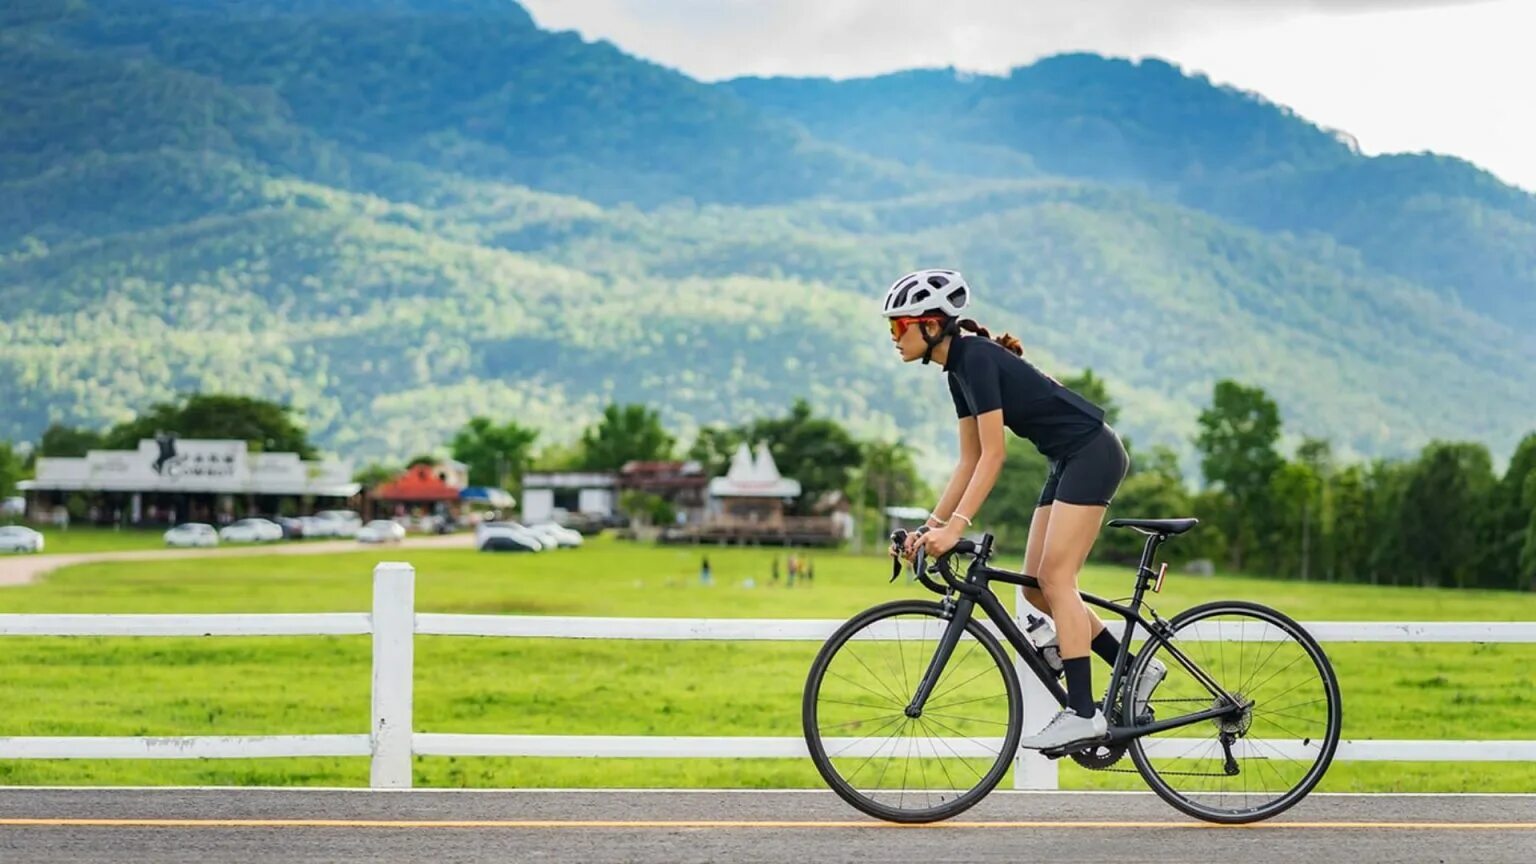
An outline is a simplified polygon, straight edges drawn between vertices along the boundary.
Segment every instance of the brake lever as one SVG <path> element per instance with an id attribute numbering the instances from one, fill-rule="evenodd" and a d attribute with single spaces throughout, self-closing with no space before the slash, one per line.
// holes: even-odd
<path id="1" fill-rule="evenodd" d="M 896 530 L 890 536 L 892 546 L 890 550 L 893 562 L 893 572 L 888 582 L 895 582 L 901 573 L 902 565 L 901 553 L 904 549 L 908 533 L 904 530 Z"/>

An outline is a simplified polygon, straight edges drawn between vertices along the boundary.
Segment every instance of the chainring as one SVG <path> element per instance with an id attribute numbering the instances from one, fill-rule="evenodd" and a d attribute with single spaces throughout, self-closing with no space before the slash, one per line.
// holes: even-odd
<path id="1" fill-rule="evenodd" d="M 1090 747 L 1070 753 L 1070 758 L 1082 767 L 1092 770 L 1104 770 L 1112 767 L 1125 755 L 1127 744 L 1097 744 Z"/>

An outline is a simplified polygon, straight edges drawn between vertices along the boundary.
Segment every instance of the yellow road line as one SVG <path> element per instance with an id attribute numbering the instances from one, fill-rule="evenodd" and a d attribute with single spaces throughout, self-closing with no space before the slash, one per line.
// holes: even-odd
<path id="1" fill-rule="evenodd" d="M 964 828 L 969 829 L 1212 829 L 1375 829 L 1398 830 L 1470 830 L 1491 831 L 1536 830 L 1536 822 L 1404 822 L 1368 821 L 1277 822 L 1238 826 L 1193 822 L 1139 821 L 953 821 L 916 825 L 864 821 L 692 820 L 405 820 L 317 819 L 136 819 L 0 818 L 0 827 L 227 828 L 345 828 L 390 829 L 432 828 L 537 829 L 916 829 Z"/>

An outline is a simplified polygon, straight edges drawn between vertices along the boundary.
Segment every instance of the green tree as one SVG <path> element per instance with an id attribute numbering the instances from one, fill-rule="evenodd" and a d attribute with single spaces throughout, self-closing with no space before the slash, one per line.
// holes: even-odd
<path id="1" fill-rule="evenodd" d="M 739 426 L 712 426 L 700 428 L 688 451 L 688 458 L 700 462 L 706 471 L 716 476 L 722 474 L 728 469 L 732 456 L 741 443 L 746 442 L 750 432 L 750 424 Z"/>
<path id="2" fill-rule="evenodd" d="M 410 458 L 407 462 L 407 469 L 416 467 L 422 465 L 432 466 L 437 464 L 439 458 L 429 453 L 420 453 Z"/>
<path id="3" fill-rule="evenodd" d="M 372 462 L 356 470 L 353 475 L 353 482 L 359 483 L 366 489 L 374 487 L 392 480 L 399 474 L 401 469 L 396 466 L 377 462 Z"/>
<path id="4" fill-rule="evenodd" d="M 1329 530 L 1332 546 L 1332 577 L 1342 581 L 1362 582 L 1372 580 L 1377 574 L 1371 566 L 1370 499 L 1369 478 L 1366 467 L 1359 465 L 1349 465 L 1336 473 L 1331 479 L 1332 517 Z"/>
<path id="5" fill-rule="evenodd" d="M 1536 591 L 1536 471 L 1527 476 L 1523 497 L 1524 503 L 1530 514 L 1529 520 L 1525 531 L 1518 565 L 1519 583 L 1524 589 Z"/>
<path id="6" fill-rule="evenodd" d="M 478 416 L 471 419 L 453 438 L 450 446 L 453 458 L 469 465 L 470 484 L 513 489 L 528 467 L 538 432 L 512 421 L 499 426 L 486 417 Z"/>
<path id="7" fill-rule="evenodd" d="M 1488 527 L 1489 531 L 1484 543 L 1485 557 L 1480 571 L 1486 575 L 1489 587 L 1516 588 L 1523 586 L 1522 556 L 1527 533 L 1533 514 L 1533 506 L 1524 493 L 1532 476 L 1536 476 L 1536 433 L 1530 433 L 1519 443 L 1505 473 L 1490 496 Z"/>
<path id="8" fill-rule="evenodd" d="M 49 426 L 42 435 L 36 452 L 38 456 L 84 458 L 89 450 L 103 448 L 104 436 L 98 431 L 55 423 Z"/>
<path id="9" fill-rule="evenodd" d="M 0 441 L 0 497 L 9 496 L 15 494 L 17 482 L 25 478 L 25 466 L 21 457 L 14 449 L 10 442 Z"/>
<path id="10" fill-rule="evenodd" d="M 1304 461 L 1283 463 L 1272 475 L 1269 492 L 1271 505 L 1268 509 L 1270 521 L 1262 527 L 1261 536 L 1267 537 L 1262 557 L 1265 568 L 1269 573 L 1308 580 L 1316 576 L 1316 544 L 1320 541 L 1319 521 L 1319 506 L 1323 482 L 1313 467 Z"/>
<path id="11" fill-rule="evenodd" d="M 1481 444 L 1438 442 L 1428 444 L 1411 471 L 1401 510 L 1402 533 L 1409 574 L 1422 586 L 1453 584 L 1458 587 L 1474 586 L 1481 557 L 1478 553 L 1494 481 L 1489 453 Z"/>
<path id="12" fill-rule="evenodd" d="M 1368 476 L 1367 496 L 1368 534 L 1371 540 L 1371 549 L 1369 554 L 1370 580 L 1372 584 L 1408 584 L 1411 580 L 1409 569 L 1410 556 L 1406 540 L 1406 531 L 1402 516 L 1414 467 L 1412 463 L 1384 460 L 1377 460 L 1372 466 Z"/>
<path id="13" fill-rule="evenodd" d="M 882 516 L 886 507 L 896 503 L 910 504 L 921 488 L 922 484 L 917 472 L 911 447 L 900 441 L 890 442 L 877 440 L 861 442 L 862 463 L 858 470 L 858 480 L 864 491 L 864 506 L 874 506 Z"/>
<path id="14" fill-rule="evenodd" d="M 658 411 L 639 404 L 619 405 L 611 402 L 605 409 L 601 420 L 583 433 L 580 444 L 583 456 L 583 467 L 587 470 L 616 471 L 629 461 L 650 461 L 671 459 L 675 440 L 663 427 Z"/>
<path id="15" fill-rule="evenodd" d="M 1284 462 L 1275 449 L 1281 426 L 1277 405 L 1261 389 L 1245 387 L 1230 380 L 1223 380 L 1215 385 L 1212 405 L 1201 413 L 1198 421 L 1200 429 L 1195 442 L 1202 456 L 1202 471 L 1207 483 L 1219 484 L 1232 500 L 1233 508 L 1221 514 L 1221 523 L 1228 540 L 1232 566 L 1240 569 L 1261 525 L 1268 521 L 1268 495 L 1271 478 Z"/>
<path id="16" fill-rule="evenodd" d="M 709 427 L 701 429 L 688 454 L 717 475 L 728 468 L 731 456 L 741 444 L 766 443 L 782 475 L 800 481 L 803 495 L 795 502 L 794 512 L 806 514 L 824 492 L 850 489 L 850 481 L 864 462 L 865 450 L 848 431 L 834 420 L 816 416 L 806 399 L 798 399 L 784 417 L 757 419 L 736 427 Z"/>
<path id="17" fill-rule="evenodd" d="M 134 419 L 115 426 L 106 434 L 104 444 L 108 449 L 135 449 L 141 439 L 153 438 L 162 433 L 172 433 L 183 438 L 245 440 L 256 450 L 275 452 L 294 452 L 307 459 L 317 455 L 303 427 L 296 422 L 288 406 L 262 399 L 226 394 L 191 394 L 184 401 L 157 403 Z"/>

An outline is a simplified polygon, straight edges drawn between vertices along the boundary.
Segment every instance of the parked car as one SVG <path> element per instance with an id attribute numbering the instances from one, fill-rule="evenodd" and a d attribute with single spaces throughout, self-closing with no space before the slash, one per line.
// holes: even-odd
<path id="1" fill-rule="evenodd" d="M 329 537 L 334 536 L 334 525 L 331 520 L 326 520 L 311 516 L 298 517 L 299 529 L 303 538 Z"/>
<path id="2" fill-rule="evenodd" d="M 0 517 L 24 516 L 26 507 L 25 498 L 21 496 L 13 496 L 0 499 Z"/>
<path id="3" fill-rule="evenodd" d="M 251 543 L 270 542 L 283 539 L 282 527 L 264 518 L 246 518 L 232 523 L 219 531 L 219 539 L 224 542 Z"/>
<path id="4" fill-rule="evenodd" d="M 489 536 L 477 546 L 480 552 L 535 552 L 542 551 L 542 544 L 534 538 L 508 533 L 497 533 Z"/>
<path id="5" fill-rule="evenodd" d="M 325 510 L 316 513 L 314 518 L 325 521 L 321 529 L 322 533 L 314 536 L 349 537 L 355 537 L 363 526 L 361 518 L 355 511 L 347 510 Z"/>
<path id="6" fill-rule="evenodd" d="M 392 543 L 402 541 L 406 535 L 404 527 L 391 520 L 372 520 L 356 532 L 356 538 L 359 542 L 368 543 Z"/>
<path id="7" fill-rule="evenodd" d="M 0 528 L 0 552 L 7 552 L 18 553 L 22 552 L 39 553 L 43 551 L 45 545 L 43 535 L 35 530 L 22 526 L 5 526 Z"/>
<path id="8" fill-rule="evenodd" d="M 213 526 L 205 523 L 186 523 L 175 526 L 164 533 L 164 540 L 168 546 L 179 547 L 214 547 L 219 545 L 219 534 Z"/>
<path id="9" fill-rule="evenodd" d="M 481 523 L 476 529 L 475 547 L 484 550 L 488 540 L 495 538 L 509 538 L 519 544 L 529 547 L 528 551 L 541 551 L 554 548 L 556 544 L 543 538 L 539 534 L 516 522 L 503 521 Z"/>
<path id="10" fill-rule="evenodd" d="M 529 526 L 531 530 L 553 539 L 561 548 L 571 548 L 580 547 L 584 541 L 582 535 L 576 531 L 553 522 L 546 522 Z"/>
<path id="11" fill-rule="evenodd" d="M 284 539 L 299 539 L 307 536 L 304 531 L 303 519 L 296 517 L 288 517 L 278 516 L 274 520 L 282 530 Z"/>

